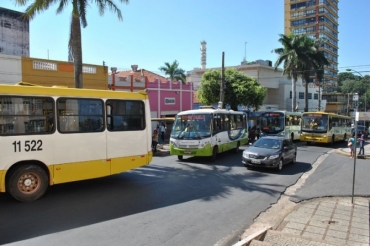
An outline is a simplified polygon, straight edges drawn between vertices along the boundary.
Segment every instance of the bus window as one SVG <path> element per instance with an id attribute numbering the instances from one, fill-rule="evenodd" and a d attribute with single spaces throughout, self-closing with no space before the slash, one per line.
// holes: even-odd
<path id="1" fill-rule="evenodd" d="M 54 118 L 53 99 L 45 97 L 17 97 L 0 97 L 0 108 L 2 109 L 0 112 L 0 135 L 25 134 L 51 134 L 54 130 Z"/>

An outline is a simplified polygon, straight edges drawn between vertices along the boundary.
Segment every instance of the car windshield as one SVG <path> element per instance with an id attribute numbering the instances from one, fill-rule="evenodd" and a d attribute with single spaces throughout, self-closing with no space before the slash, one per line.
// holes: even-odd
<path id="1" fill-rule="evenodd" d="M 260 138 L 260 139 L 256 141 L 253 145 L 255 147 L 261 148 L 274 149 L 280 149 L 281 147 L 282 141 L 277 139 Z"/>

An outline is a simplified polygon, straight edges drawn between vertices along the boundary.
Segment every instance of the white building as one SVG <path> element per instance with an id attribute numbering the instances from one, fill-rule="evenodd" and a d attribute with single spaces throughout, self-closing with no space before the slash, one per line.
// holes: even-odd
<path id="1" fill-rule="evenodd" d="M 275 70 L 271 61 L 257 60 L 258 61 L 248 64 L 242 63 L 242 65 L 225 67 L 225 69 L 234 68 L 248 76 L 256 78 L 261 85 L 267 89 L 267 93 L 262 106 L 259 110 L 261 111 L 272 110 L 283 110 L 292 111 L 292 81 L 282 74 L 282 70 L 280 69 Z M 321 99 L 321 92 L 319 92 L 319 88 L 313 84 L 309 84 L 308 95 L 309 100 L 308 111 L 317 111 L 319 107 L 319 96 Z M 187 81 L 193 82 L 195 90 L 199 88 L 203 74 L 209 70 L 221 70 L 220 66 L 215 68 L 203 69 L 197 68 L 187 73 Z M 305 89 L 301 79 L 298 79 L 296 86 L 296 100 L 299 104 L 298 111 L 303 112 L 305 103 L 304 100 Z M 325 110 L 326 101 L 320 101 L 321 110 Z"/>

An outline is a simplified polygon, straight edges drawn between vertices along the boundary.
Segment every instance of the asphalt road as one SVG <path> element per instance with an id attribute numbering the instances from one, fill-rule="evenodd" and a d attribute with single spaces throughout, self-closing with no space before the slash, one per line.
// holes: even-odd
<path id="1" fill-rule="evenodd" d="M 309 170 L 318 157 L 333 148 L 326 146 L 307 146 L 300 144 L 296 165 L 285 166 L 281 173 L 270 170 L 247 170 L 241 163 L 241 152 L 221 154 L 215 163 L 202 158 L 187 158 L 179 162 L 176 156 L 155 157 L 150 165 L 125 173 L 105 178 L 53 186 L 41 199 L 32 203 L 18 203 L 6 194 L 0 194 L 0 244 L 12 243 L 16 245 L 173 245 L 230 245 L 238 241 L 240 235 L 252 224 L 255 217 L 277 201 L 286 188 L 295 183 L 305 171 Z M 302 190 L 298 199 L 303 199 L 316 191 L 309 187 L 309 182 Z M 345 158 L 334 153 L 330 158 Z M 317 183 L 318 179 L 311 182 Z"/>

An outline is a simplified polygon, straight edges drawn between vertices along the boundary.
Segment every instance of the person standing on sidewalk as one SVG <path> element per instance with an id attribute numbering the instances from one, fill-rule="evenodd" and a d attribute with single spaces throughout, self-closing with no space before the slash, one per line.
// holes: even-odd
<path id="1" fill-rule="evenodd" d="M 157 149 L 158 139 L 158 133 L 157 129 L 155 129 L 152 136 L 152 149 L 153 153 L 156 153 Z"/>
<path id="2" fill-rule="evenodd" d="M 166 128 L 164 123 L 162 123 L 160 130 L 161 128 L 161 139 L 163 143 L 164 141 Z"/>
<path id="3" fill-rule="evenodd" d="M 359 151 L 358 155 L 364 155 L 364 150 L 365 140 L 365 136 L 363 131 L 360 132 L 361 136 L 359 139 Z"/>
<path id="4" fill-rule="evenodd" d="M 354 154 L 354 147 L 356 143 L 355 133 L 353 133 L 351 138 L 348 141 L 348 146 L 350 150 L 350 158 L 353 158 Z"/>

